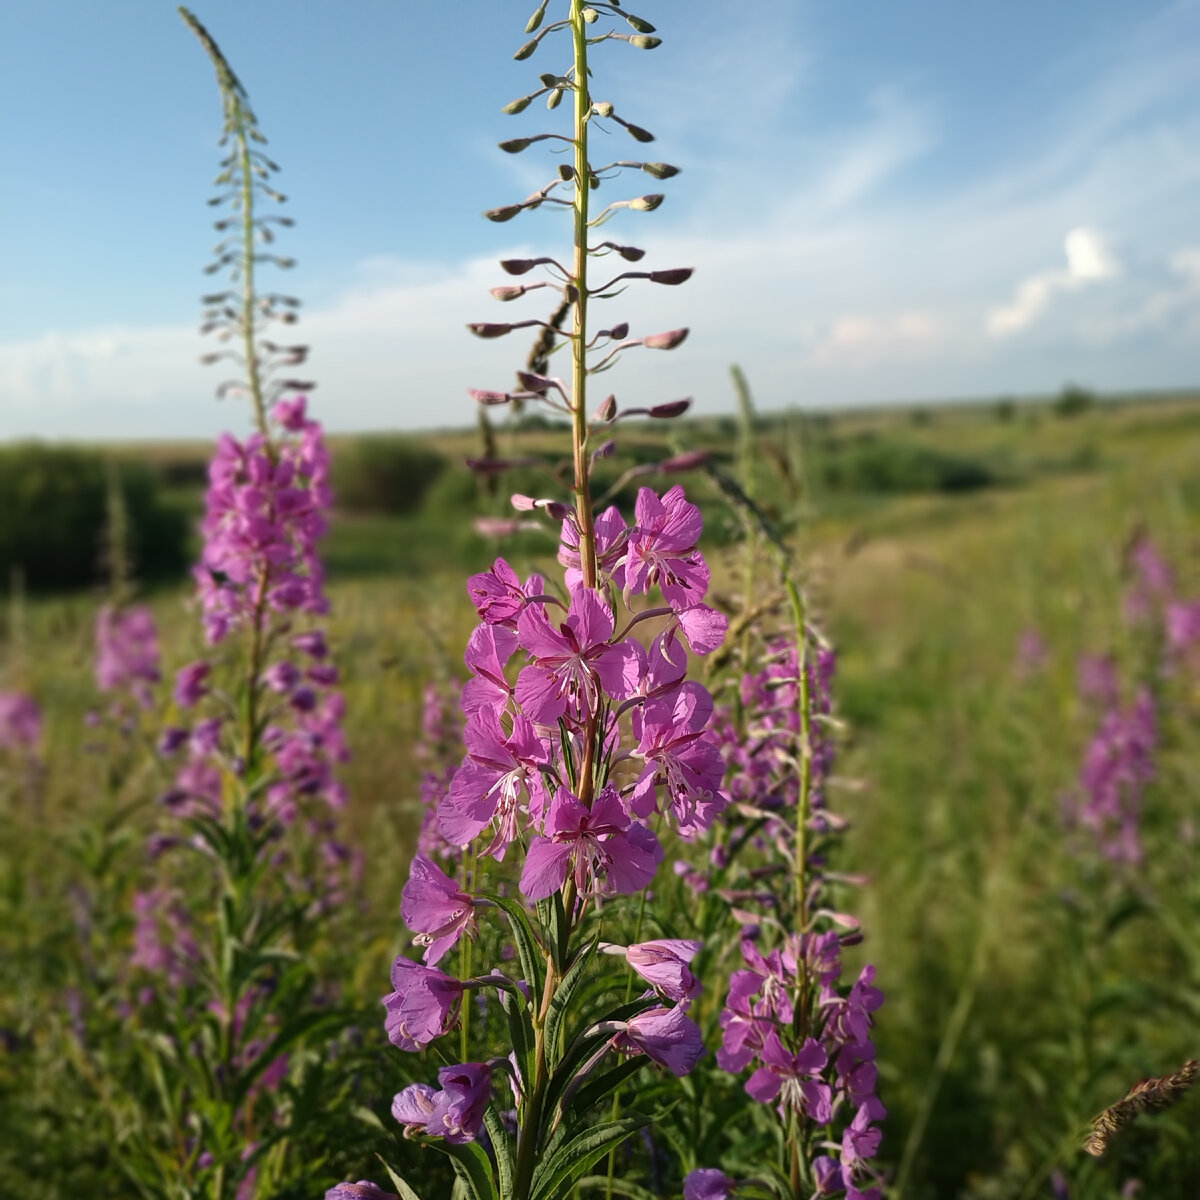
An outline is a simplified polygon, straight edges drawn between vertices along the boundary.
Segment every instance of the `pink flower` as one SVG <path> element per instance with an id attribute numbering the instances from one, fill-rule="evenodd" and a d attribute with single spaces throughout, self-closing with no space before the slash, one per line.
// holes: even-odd
<path id="1" fill-rule="evenodd" d="M 503 558 L 497 558 L 490 571 L 471 576 L 468 581 L 467 590 L 481 620 L 488 624 L 501 624 L 515 628 L 517 618 L 528 603 L 530 597 L 544 594 L 545 582 L 541 575 L 533 574 L 523 586 L 513 568 Z"/>
<path id="2" fill-rule="evenodd" d="M 580 896 L 596 892 L 633 894 L 651 883 L 664 853 L 653 833 L 640 823 L 631 821 L 611 784 L 597 796 L 590 811 L 564 787 L 559 786 L 547 816 L 543 836 L 534 838 L 529 848 L 520 884 L 521 891 L 529 900 L 543 900 L 562 887 L 572 872 Z"/>
<path id="3" fill-rule="evenodd" d="M 630 945 L 626 951 L 626 959 L 630 966 L 668 999 L 683 1002 L 690 1001 L 700 993 L 702 986 L 688 967 L 701 948 L 699 940 L 661 939 Z"/>
<path id="4" fill-rule="evenodd" d="M 0 696 L 0 750 L 11 748 L 33 748 L 40 739 L 42 730 L 42 715 L 37 703 L 28 695 L 17 692 L 2 692 Z"/>
<path id="5" fill-rule="evenodd" d="M 832 1099 L 830 1087 L 817 1079 L 829 1061 L 825 1051 L 813 1038 L 807 1038 L 799 1052 L 793 1054 L 784 1047 L 777 1032 L 772 1029 L 761 1054 L 763 1065 L 752 1074 L 746 1084 L 746 1091 L 756 1100 L 766 1103 L 780 1097 L 780 1112 L 790 1109 L 802 1112 L 820 1126 L 832 1121 Z"/>
<path id="6" fill-rule="evenodd" d="M 440 868 L 424 855 L 419 854 L 413 859 L 409 878 L 402 892 L 401 914 L 408 927 L 420 936 L 414 938 L 415 944 L 426 946 L 424 961 L 432 967 L 456 944 L 463 932 L 473 928 L 475 900 L 469 895 L 459 890 Z"/>
<path id="7" fill-rule="evenodd" d="M 680 1007 L 659 1007 L 637 1015 L 624 1024 L 624 1028 L 613 1041 L 615 1046 L 627 1053 L 641 1052 L 677 1076 L 688 1075 L 704 1053 L 703 1039 L 698 1027 Z"/>
<path id="8" fill-rule="evenodd" d="M 391 974 L 394 991 L 383 998 L 382 1002 L 387 1012 L 385 1027 L 390 1041 L 400 1049 L 414 1051 L 446 1033 L 454 1027 L 464 987 L 460 981 L 437 970 L 422 966 L 402 956 L 395 960 Z"/>
<path id="9" fill-rule="evenodd" d="M 412 1084 L 394 1097 L 392 1115 L 397 1121 L 410 1129 L 441 1137 L 451 1144 L 460 1144 L 473 1141 L 478 1137 L 491 1093 L 491 1069 L 487 1064 L 469 1063 L 439 1069 L 440 1092 L 425 1084 Z"/>
<path id="10" fill-rule="evenodd" d="M 630 640 L 609 644 L 615 627 L 612 613 L 596 591 L 581 587 L 573 593 L 567 619 L 555 626 L 546 615 L 545 606 L 533 605 L 524 610 L 517 621 L 520 644 L 534 656 L 534 663 L 521 671 L 516 684 L 516 698 L 527 715 L 538 724 L 553 724 L 560 716 L 599 711 L 602 691 L 618 701 L 635 694 L 645 670 L 645 652 L 639 643 Z"/>
<path id="11" fill-rule="evenodd" d="M 668 603 L 677 610 L 689 608 L 702 600 L 708 589 L 709 571 L 697 545 L 703 526 L 702 518 L 698 508 L 686 501 L 683 487 L 677 484 L 660 498 L 649 488 L 640 488 L 635 507 L 636 527 L 630 532 L 625 564 L 625 587 L 635 594 L 647 591 L 657 584 Z"/>

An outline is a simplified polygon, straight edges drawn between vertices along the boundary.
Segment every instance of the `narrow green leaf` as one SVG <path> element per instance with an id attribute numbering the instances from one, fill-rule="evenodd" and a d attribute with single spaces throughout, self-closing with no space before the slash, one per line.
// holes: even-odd
<path id="1" fill-rule="evenodd" d="M 421 1200 L 417 1193 L 412 1189 L 402 1177 L 398 1175 L 386 1161 L 381 1156 L 377 1155 L 381 1164 L 387 1172 L 392 1184 L 396 1188 L 399 1200 Z"/>
<path id="2" fill-rule="evenodd" d="M 509 1138 L 494 1105 L 489 1105 L 484 1117 L 484 1123 L 494 1150 L 498 1180 L 500 1200 L 512 1200 L 514 1183 L 513 1166 L 509 1143 Z"/>
<path id="3" fill-rule="evenodd" d="M 640 1055 L 628 1059 L 617 1066 L 590 1080 L 565 1099 L 564 1108 L 583 1117 L 589 1109 L 614 1091 L 635 1074 L 645 1065 L 646 1059 Z"/>
<path id="4" fill-rule="evenodd" d="M 638 1116 L 606 1123 L 584 1131 L 568 1142 L 534 1171 L 530 1200 L 562 1200 L 591 1166 L 612 1149 L 617 1147 L 635 1133 L 650 1123 L 648 1118 Z"/>
<path id="5" fill-rule="evenodd" d="M 425 1144 L 442 1152 L 450 1158 L 456 1174 L 474 1200 L 499 1200 L 490 1160 L 479 1142 L 469 1142 L 455 1145 L 439 1140 L 431 1140 Z"/>
<path id="6" fill-rule="evenodd" d="M 661 1200 L 656 1194 L 648 1189 L 632 1182 L 615 1177 L 611 1179 L 606 1175 L 594 1175 L 585 1177 L 577 1182 L 576 1186 L 581 1190 L 598 1189 L 608 1191 L 611 1186 L 611 1192 L 625 1197 L 629 1200 Z"/>
<path id="7" fill-rule="evenodd" d="M 549 1067 L 553 1071 L 560 1057 L 559 1040 L 563 1024 L 572 999 L 583 980 L 586 970 L 594 955 L 599 939 L 595 939 L 582 950 L 559 984 L 550 1002 L 546 1023 L 545 1034 L 546 1053 Z"/>
<path id="8" fill-rule="evenodd" d="M 489 893 L 485 898 L 492 902 L 504 912 L 512 930 L 521 968 L 530 991 L 531 1003 L 536 1004 L 540 998 L 544 987 L 544 976 L 542 970 L 543 952 L 525 911 L 519 902 Z"/>

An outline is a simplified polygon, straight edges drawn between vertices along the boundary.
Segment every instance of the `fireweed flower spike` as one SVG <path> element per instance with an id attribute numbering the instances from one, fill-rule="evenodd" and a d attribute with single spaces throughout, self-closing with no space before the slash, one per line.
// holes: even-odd
<path id="1" fill-rule="evenodd" d="M 219 390 L 249 397 L 254 429 L 246 438 L 223 434 L 210 465 L 196 589 L 209 655 L 176 671 L 172 722 L 158 743 L 176 773 L 150 851 L 150 884 L 137 895 L 131 972 L 138 990 L 141 1043 L 163 1057 L 139 1094 L 161 1099 L 162 1110 L 148 1115 L 128 1144 L 128 1166 L 147 1195 L 194 1194 L 229 1200 L 294 1189 L 305 1154 L 287 1160 L 269 1150 L 282 1137 L 299 1147 L 313 1128 L 287 1099 L 287 1085 L 307 1056 L 327 1057 L 319 1018 L 335 996 L 323 938 L 347 890 L 353 855 L 337 841 L 335 814 L 345 800 L 335 769 L 347 756 L 337 672 L 322 632 L 311 623 L 328 611 L 318 547 L 330 505 L 329 458 L 321 427 L 307 412 L 306 384 L 277 373 L 304 360 L 304 347 L 276 345 L 267 335 L 272 322 L 292 323 L 297 301 L 258 291 L 258 276 L 266 265 L 290 262 L 264 249 L 281 220 L 261 212 L 262 203 L 281 199 L 269 183 L 277 168 L 260 149 L 263 142 L 244 89 L 208 32 L 185 9 L 180 12 L 215 66 L 225 117 L 219 198 L 233 213 L 216 222 L 223 235 L 212 270 L 228 269 L 233 287 L 206 298 L 204 333 L 216 333 L 244 374 Z M 157 674 L 153 629 L 139 609 L 101 613 L 97 683 L 129 688 L 136 700 Z M 416 993 L 444 998 L 432 981 L 400 979 L 396 1036 L 415 1046 L 452 1017 L 429 1015 Z"/>
<path id="2" fill-rule="evenodd" d="M 517 375 L 521 390 L 475 389 L 479 405 L 540 404 L 570 417 L 572 436 L 570 496 L 512 496 L 516 514 L 558 524 L 561 578 L 523 577 L 502 557 L 470 578 L 466 590 L 480 620 L 465 651 L 463 757 L 437 802 L 439 835 L 461 853 L 455 879 L 421 852 L 413 861 L 401 911 L 427 964 L 398 959 L 385 1005 L 389 1038 L 405 1050 L 427 1045 L 457 1028 L 457 1057 L 487 1057 L 462 992 L 496 993 L 508 1028 L 504 1057 L 442 1069 L 438 1086 L 418 1081 L 397 1095 L 392 1114 L 408 1133 L 447 1153 L 477 1200 L 561 1200 L 595 1162 L 647 1123 L 648 1117 L 599 1118 L 623 1082 L 644 1068 L 688 1074 L 705 1053 L 700 1030 L 685 1010 L 701 987 L 690 967 L 701 948 L 697 941 L 640 938 L 642 923 L 654 919 L 648 891 L 665 856 L 660 838 L 667 830 L 696 837 L 726 808 L 721 751 L 707 736 L 714 704 L 701 684 L 687 681 L 688 649 L 704 655 L 719 646 L 727 621 L 706 602 L 710 574 L 699 546 L 703 517 L 678 484 L 664 494 L 643 486 L 632 514 L 597 505 L 592 493 L 592 463 L 613 452 L 612 427 L 621 410 L 614 394 L 598 405 L 588 397 L 589 378 L 635 348 L 670 350 L 684 341 L 686 330 L 632 337 L 623 320 L 593 333 L 590 306 L 620 294 L 610 269 L 599 287 L 589 281 L 592 258 L 615 253 L 635 262 L 644 252 L 596 237 L 599 225 L 650 211 L 663 201 L 658 194 L 593 207 L 593 196 L 629 168 L 668 178 L 675 168 L 629 161 L 593 166 L 588 144 L 595 127 L 644 142 L 653 136 L 593 97 L 589 51 L 605 41 L 645 50 L 659 44 L 647 23 L 614 4 L 558 0 L 558 16 L 542 3 L 517 58 L 569 43 L 570 65 L 506 111 L 520 113 L 537 94 L 572 101 L 571 135 L 555 134 L 548 144 L 570 149 L 551 182 L 521 203 L 500 206 L 486 216 L 500 222 L 547 205 L 570 210 L 574 229 L 572 254 L 504 260 L 501 268 L 523 284 L 496 289 L 497 299 L 518 306 L 557 292 L 551 318 L 473 323 L 470 331 L 488 340 L 531 327 L 539 330 L 539 361 Z M 498 967 L 470 974 L 471 957 L 495 942 L 493 925 L 501 922 L 514 952 Z M 621 280 L 678 285 L 691 273 L 683 269 L 626 274 Z M 499 1073 L 516 1102 L 514 1137 L 492 1088 Z M 615 972 L 595 957 L 603 939 L 606 953 L 624 955 L 631 970 Z M 656 420 L 686 412 L 687 403 L 668 402 L 646 410 Z M 517 154 L 547 138 L 539 134 L 508 140 L 501 148 Z M 555 351 L 564 355 L 563 379 L 545 373 Z M 495 456 L 475 463 L 476 470 L 500 469 Z M 635 931 L 628 946 L 612 943 L 627 928 Z"/>

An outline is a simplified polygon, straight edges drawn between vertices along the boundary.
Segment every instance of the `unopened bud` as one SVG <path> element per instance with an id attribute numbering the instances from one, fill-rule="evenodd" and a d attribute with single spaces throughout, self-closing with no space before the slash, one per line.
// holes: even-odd
<path id="1" fill-rule="evenodd" d="M 612 248 L 616 251 L 623 260 L 630 262 L 639 262 L 645 255 L 645 251 L 639 248 L 630 246 L 613 246 Z"/>
<path id="2" fill-rule="evenodd" d="M 665 474 L 681 473 L 699 467 L 709 460 L 711 452 L 703 450 L 697 450 L 679 454 L 663 461 L 658 464 L 659 471 Z"/>
<path id="3" fill-rule="evenodd" d="M 615 418 L 617 411 L 617 405 L 615 395 L 610 394 L 598 407 L 594 414 L 593 419 L 600 422 L 610 422 Z"/>
<path id="4" fill-rule="evenodd" d="M 630 201 L 629 207 L 638 211 L 653 211 L 661 205 L 664 199 L 663 194 L 649 194 Z"/>
<path id="5" fill-rule="evenodd" d="M 563 163 L 558 165 L 558 173 L 560 178 L 565 182 L 573 180 L 576 176 L 575 170 L 571 165 Z"/>
<path id="6" fill-rule="evenodd" d="M 507 274 L 518 276 L 525 274 L 545 260 L 531 259 L 507 259 L 498 261 L 500 266 Z"/>
<path id="7" fill-rule="evenodd" d="M 469 389 L 469 395 L 478 403 L 490 406 L 499 405 L 509 402 L 512 398 L 509 393 L 496 391 L 476 389 Z"/>
<path id="8" fill-rule="evenodd" d="M 593 459 L 606 458 L 611 456 L 615 452 L 616 443 L 614 439 L 609 439 L 600 445 L 593 453 Z"/>
<path id="9" fill-rule="evenodd" d="M 637 33 L 646 34 L 652 34 L 656 32 L 656 27 L 649 22 L 641 18 L 631 14 L 624 14 L 627 22 Z"/>
<path id="10" fill-rule="evenodd" d="M 692 403 L 691 397 L 679 400 L 651 406 L 648 411 L 648 415 L 653 418 L 666 419 L 677 417 L 686 412 Z"/>
<path id="11" fill-rule="evenodd" d="M 562 521 L 574 516 L 574 511 L 571 506 L 562 502 L 553 500 L 539 501 L 539 506 L 555 521 Z"/>
<path id="12" fill-rule="evenodd" d="M 655 135 L 644 128 L 634 124 L 625 122 L 624 126 L 629 134 L 636 140 L 642 143 L 647 143 L 655 140 Z"/>
<path id="13" fill-rule="evenodd" d="M 506 153 L 515 154 L 520 152 L 527 148 L 531 143 L 532 139 L 526 137 L 506 140 L 498 144 L 500 149 Z"/>
<path id="14" fill-rule="evenodd" d="M 522 61 L 529 58 L 537 50 L 538 42 L 536 38 L 524 44 L 514 55 L 513 58 L 518 61 Z"/>
<path id="15" fill-rule="evenodd" d="M 537 502 L 534 498 L 518 493 L 513 493 L 510 498 L 511 504 L 515 511 L 524 512 L 533 511 L 537 506 Z"/>
<path id="16" fill-rule="evenodd" d="M 557 381 L 545 376 L 525 371 L 517 371 L 516 376 L 522 388 L 527 391 L 539 394 L 543 394 L 556 385 Z"/>
<path id="17" fill-rule="evenodd" d="M 486 211 L 483 215 L 488 219 L 494 222 L 504 222 L 510 220 L 520 213 L 522 206 L 518 205 L 509 205 Z"/>
<path id="18" fill-rule="evenodd" d="M 598 20 L 599 14 L 595 9 L 589 7 L 582 10 L 581 15 L 584 21 L 589 24 L 594 23 Z"/>
<path id="19" fill-rule="evenodd" d="M 609 331 L 609 336 L 614 340 L 620 341 L 625 339 L 628 335 L 629 331 L 629 326 L 628 322 L 622 322 L 613 326 Z"/>
<path id="20" fill-rule="evenodd" d="M 630 37 L 629 41 L 631 45 L 637 48 L 648 50 L 656 48 L 662 44 L 662 39 L 658 37 L 638 34 Z"/>
<path id="21" fill-rule="evenodd" d="M 503 107 L 501 111 L 506 114 L 515 115 L 524 111 L 530 104 L 532 100 L 532 96 L 525 96 L 514 100 Z"/>
<path id="22" fill-rule="evenodd" d="M 499 286 L 491 289 L 491 294 L 497 299 L 505 302 L 517 299 L 525 294 L 526 290 L 523 286 L 511 285 L 513 286 Z"/>
<path id="23" fill-rule="evenodd" d="M 693 273 L 693 268 L 677 268 L 672 269 L 653 271 L 649 273 L 649 280 L 655 283 L 674 286 L 686 282 Z"/>
<path id="24" fill-rule="evenodd" d="M 679 173 L 679 168 L 669 164 L 660 162 L 642 163 L 642 170 L 657 179 L 665 179 L 673 177 Z"/>
<path id="25" fill-rule="evenodd" d="M 613 116 L 614 108 L 611 102 L 598 102 L 593 104 L 593 111 L 594 115 L 604 118 L 609 118 Z"/>
<path id="26" fill-rule="evenodd" d="M 547 98 L 547 109 L 551 111 L 557 108 L 563 99 L 564 91 L 560 88 L 556 88 L 550 92 Z"/>
<path id="27" fill-rule="evenodd" d="M 653 349 L 669 350 L 675 348 L 685 340 L 689 331 L 686 327 L 649 336 L 643 339 L 643 346 Z M 495 335 L 480 335 L 484 336 L 497 336 Z M 508 327 L 504 327 L 506 333 Z"/>
<path id="28" fill-rule="evenodd" d="M 540 26 L 544 17 L 546 9 L 548 5 L 548 0 L 543 0 L 539 7 L 528 20 L 525 30 L 526 33 L 534 33 Z"/>
<path id="29" fill-rule="evenodd" d="M 547 88 L 554 88 L 560 85 L 560 77 L 552 73 L 547 72 L 540 75 L 539 78 L 543 86 Z"/>
<path id="30" fill-rule="evenodd" d="M 503 336 L 511 332 L 513 327 L 509 324 L 489 323 L 468 323 L 467 328 L 476 336 L 487 339 Z"/>

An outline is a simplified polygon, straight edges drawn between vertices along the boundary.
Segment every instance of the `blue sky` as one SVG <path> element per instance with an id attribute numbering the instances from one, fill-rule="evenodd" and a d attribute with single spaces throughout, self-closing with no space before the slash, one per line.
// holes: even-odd
<path id="1" fill-rule="evenodd" d="M 912 0 L 646 0 L 637 11 L 657 24 L 666 43 L 650 53 L 610 44 L 596 54 L 594 93 L 659 136 L 653 155 L 683 167 L 660 211 L 615 220 L 609 234 L 647 247 L 649 266 L 695 265 L 697 274 L 685 288 L 629 292 L 610 311 L 643 333 L 688 324 L 694 336 L 673 354 L 632 355 L 604 380 L 629 404 L 693 395 L 701 412 L 729 408 L 728 363 L 741 362 L 764 408 L 1054 391 L 1068 379 L 1106 390 L 1200 384 L 1200 0 L 968 3 Z M 196 0 L 195 6 L 247 86 L 297 222 L 280 246 L 301 264 L 282 281 L 306 303 L 299 333 L 312 345 L 313 407 L 333 430 L 460 425 L 473 420 L 467 387 L 505 387 L 527 346 L 516 338 L 483 344 L 464 332 L 465 321 L 497 318 L 494 259 L 516 252 L 564 253 L 566 225 L 542 211 L 499 226 L 480 219 L 482 209 L 522 197 L 554 173 L 549 157 L 501 155 L 494 142 L 554 121 L 539 105 L 512 119 L 498 109 L 564 63 L 562 49 L 512 62 L 532 0 L 354 0 Z M 220 370 L 199 367 L 198 311 L 213 212 L 203 204 L 217 166 L 220 107 L 210 64 L 169 3 L 158 0 L 6 0 L 0 47 L 0 437 L 205 437 L 223 426 L 244 427 L 244 414 L 211 398 Z M 614 129 L 612 158 L 635 152 L 636 144 Z"/>

